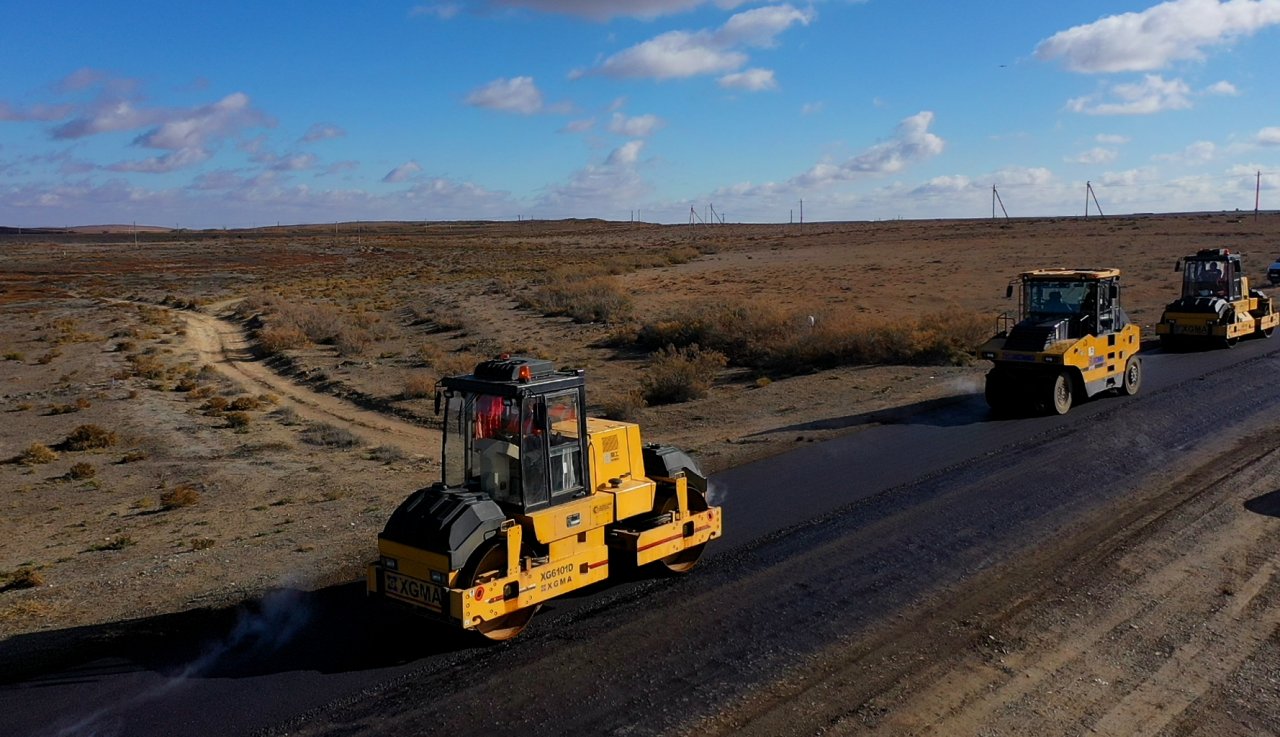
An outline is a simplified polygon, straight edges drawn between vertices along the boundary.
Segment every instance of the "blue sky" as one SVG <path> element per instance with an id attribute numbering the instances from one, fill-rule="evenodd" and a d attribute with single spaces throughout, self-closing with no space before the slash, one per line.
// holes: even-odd
<path id="1" fill-rule="evenodd" d="M 420 0 L 416 2 L 9 2 L 0 11 L 0 224 L 28 227 L 131 222 L 180 227 L 233 227 L 288 223 L 392 219 L 434 220 L 590 217 L 680 223 L 713 207 L 730 222 L 788 222 L 803 206 L 806 221 L 990 216 L 994 184 L 1011 216 L 1082 215 L 1089 180 L 1105 213 L 1252 209 L 1260 171 L 1263 209 L 1280 208 L 1280 0 L 1211 0 L 958 3 L 935 0 L 827 0 L 813 3 L 716 0 Z"/>

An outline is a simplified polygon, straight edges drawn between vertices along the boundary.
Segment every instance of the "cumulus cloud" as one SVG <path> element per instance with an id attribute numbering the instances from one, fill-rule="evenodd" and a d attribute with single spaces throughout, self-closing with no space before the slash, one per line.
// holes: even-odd
<path id="1" fill-rule="evenodd" d="M 753 92 L 772 90 L 777 88 L 774 72 L 770 70 L 758 68 L 752 68 L 742 72 L 732 73 L 721 77 L 717 83 L 722 87 L 728 89 L 734 89 Z"/>
<path id="2" fill-rule="evenodd" d="M 71 105 L 35 105 L 24 108 L 15 107 L 6 102 L 0 101 L 0 121 L 19 122 L 50 122 L 63 119 L 70 115 L 74 109 Z"/>
<path id="3" fill-rule="evenodd" d="M 1074 98 L 1067 102 L 1067 110 L 1092 115 L 1147 115 L 1172 110 L 1192 108 L 1190 87 L 1181 79 L 1166 80 L 1158 75 L 1145 75 L 1142 82 L 1112 84 L 1104 93 Z"/>
<path id="4" fill-rule="evenodd" d="M 321 123 L 316 123 L 311 125 L 299 141 L 306 143 L 333 139 L 342 137 L 346 135 L 346 131 L 336 125 Z"/>
<path id="5" fill-rule="evenodd" d="M 227 96 L 216 103 L 191 110 L 175 116 L 135 139 L 135 143 L 146 147 L 173 150 L 202 147 L 208 142 L 223 138 L 246 128 L 270 124 L 269 119 L 251 106 L 249 96 L 238 92 Z"/>
<path id="6" fill-rule="evenodd" d="M 1208 141 L 1196 141 L 1177 153 L 1156 155 L 1152 158 L 1158 161 L 1189 163 L 1205 163 L 1214 159 L 1218 150 L 1215 143 Z"/>
<path id="7" fill-rule="evenodd" d="M 1053 35 L 1039 44 L 1033 53 L 1041 60 L 1059 60 L 1071 71 L 1093 73 L 1151 71 L 1164 68 L 1176 61 L 1202 59 L 1206 48 L 1226 44 L 1272 25 L 1280 24 L 1280 0 L 1169 0 L 1142 11 L 1109 16 L 1092 23 L 1074 27 Z"/>
<path id="8" fill-rule="evenodd" d="M 1257 132 L 1254 139 L 1257 144 L 1265 146 L 1280 146 L 1280 126 L 1265 127 Z"/>
<path id="9" fill-rule="evenodd" d="M 640 138 L 648 137 L 665 125 L 665 121 L 657 116 L 649 114 L 632 117 L 628 117 L 620 113 L 614 112 L 609 125 L 609 132 L 629 137 Z"/>
<path id="10" fill-rule="evenodd" d="M 667 32 L 606 58 L 595 71 L 609 77 L 668 79 L 735 72 L 746 64 L 748 56 L 741 48 L 766 48 L 775 45 L 777 36 L 795 24 L 808 25 L 815 17 L 812 10 L 800 10 L 790 5 L 781 5 L 753 9 L 736 14 L 718 29 L 692 32 L 681 30 Z"/>
<path id="11" fill-rule="evenodd" d="M 1239 91 L 1231 82 L 1223 80 L 1215 83 L 1204 90 L 1206 94 L 1224 96 L 1239 96 Z"/>
<path id="12" fill-rule="evenodd" d="M 401 183 L 409 180 L 422 171 L 422 167 L 415 161 L 411 160 L 394 168 L 383 177 L 382 181 L 386 183 Z"/>
<path id="13" fill-rule="evenodd" d="M 635 164 L 638 160 L 640 154 L 644 147 L 644 141 L 639 140 L 635 140 L 627 143 L 612 152 L 606 160 L 606 166 L 617 167 L 630 166 Z"/>
<path id="14" fill-rule="evenodd" d="M 493 81 L 471 92 L 465 100 L 466 104 L 476 107 L 498 111 L 530 115 L 542 111 L 544 106 L 543 97 L 532 77 L 521 76 L 508 79 L 502 78 Z"/>
<path id="15" fill-rule="evenodd" d="M 838 181 L 850 180 L 863 175 L 894 173 L 915 162 L 925 160 L 941 153 L 945 145 L 943 139 L 928 131 L 935 115 L 930 111 L 923 111 L 902 121 L 898 126 L 893 137 L 869 148 L 862 153 L 838 164 L 824 162 L 816 165 L 791 181 L 802 187 L 819 187 Z"/>
<path id="16" fill-rule="evenodd" d="M 1096 147 L 1069 157 L 1063 158 L 1067 163 L 1084 164 L 1093 165 L 1110 163 L 1116 159 L 1118 155 L 1117 151 L 1110 149 L 1100 147 Z"/>
<path id="17" fill-rule="evenodd" d="M 54 128 L 50 133 L 54 139 L 77 139 L 97 134 L 142 128 L 154 124 L 165 117 L 164 111 L 138 109 L 131 101 L 121 100 L 99 105 Z"/>
<path id="18" fill-rule="evenodd" d="M 570 15 L 597 21 L 606 21 L 616 17 L 627 17 L 649 20 L 662 16 L 686 12 L 703 5 L 711 4 L 724 9 L 733 8 L 743 4 L 747 0 L 715 0 L 714 4 L 705 0 L 494 0 L 494 4 L 507 7 L 526 8 L 543 12 Z"/>

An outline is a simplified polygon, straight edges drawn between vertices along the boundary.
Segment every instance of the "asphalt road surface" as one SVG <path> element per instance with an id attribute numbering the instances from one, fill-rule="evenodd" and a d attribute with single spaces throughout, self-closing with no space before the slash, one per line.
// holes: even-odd
<path id="1" fill-rule="evenodd" d="M 282 590 L 239 610 L 193 612 L 67 633 L 27 635 L 11 640 L 15 651 L 50 650 L 38 668 L 0 654 L 0 733 L 15 735 L 449 734 L 463 735 L 664 734 L 681 731 L 797 670 L 831 643 L 875 648 L 875 634 L 911 607 L 963 607 L 966 584 L 1065 540 L 1087 545 L 1099 514 L 1113 509 L 1116 526 L 1148 480 L 1224 454 L 1243 438 L 1280 424 L 1280 340 L 1243 342 L 1233 350 L 1145 356 L 1143 389 L 1137 397 L 1097 398 L 1063 416 L 992 420 L 980 396 L 864 416 L 829 418 L 821 427 L 856 427 L 858 431 L 824 443 L 797 442 L 796 451 L 727 471 L 712 478 L 714 496 L 725 509 L 725 535 L 691 575 L 675 578 L 643 574 L 546 605 L 520 639 L 503 645 L 483 645 L 435 625 L 391 618 L 369 610 L 360 582 L 309 592 Z M 56 652 L 48 644 L 69 637 L 81 644 L 72 652 Z M 802 439 L 813 425 L 777 429 Z"/>

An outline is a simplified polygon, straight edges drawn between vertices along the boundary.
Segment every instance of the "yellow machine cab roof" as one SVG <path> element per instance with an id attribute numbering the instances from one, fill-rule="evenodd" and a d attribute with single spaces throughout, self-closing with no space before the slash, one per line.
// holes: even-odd
<path id="1" fill-rule="evenodd" d="M 1117 277 L 1121 274 L 1118 268 L 1100 268 L 1098 269 L 1038 269 L 1021 273 L 1020 277 L 1026 279 L 1060 279 L 1083 280 L 1098 280 Z"/>

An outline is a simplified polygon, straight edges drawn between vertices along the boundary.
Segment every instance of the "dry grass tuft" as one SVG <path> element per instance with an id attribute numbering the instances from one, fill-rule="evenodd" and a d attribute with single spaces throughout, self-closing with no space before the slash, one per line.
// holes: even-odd
<path id="1" fill-rule="evenodd" d="M 39 571 L 29 567 L 22 567 L 6 575 L 7 580 L 0 587 L 0 591 L 17 590 L 36 588 L 45 585 L 45 579 Z"/>
<path id="2" fill-rule="evenodd" d="M 80 451 L 94 449 L 106 448 L 114 445 L 119 441 L 115 432 L 109 431 L 97 425 L 88 424 L 76 427 L 62 444 L 65 449 L 72 451 Z"/>
<path id="3" fill-rule="evenodd" d="M 57 460 L 58 454 L 46 445 L 39 443 L 33 443 L 25 449 L 19 458 L 19 462 L 25 465 L 37 465 L 50 463 Z"/>
<path id="4" fill-rule="evenodd" d="M 191 484 L 180 484 L 162 492 L 159 499 L 161 509 L 165 511 L 191 506 L 199 502 L 202 496 Z"/>
<path id="5" fill-rule="evenodd" d="M 301 440 L 309 444 L 323 447 L 336 448 L 350 448 L 359 446 L 361 442 L 358 436 L 345 429 L 324 423 L 313 423 L 300 433 Z"/>
<path id="6" fill-rule="evenodd" d="M 644 400 L 651 405 L 671 404 L 704 397 L 719 370 L 723 369 L 727 363 L 726 357 L 717 351 L 704 349 L 695 344 L 680 348 L 668 346 L 659 350 L 654 356 L 648 372 L 641 382 L 641 390 Z"/>
<path id="7" fill-rule="evenodd" d="M 616 323 L 628 319 L 633 311 L 633 304 L 630 296 L 612 276 L 604 275 L 584 278 L 580 269 L 568 269 L 562 268 L 551 271 L 543 284 L 526 293 L 521 293 L 516 299 L 521 306 L 552 316 L 562 315 L 571 317 L 576 323 Z"/>
<path id="8" fill-rule="evenodd" d="M 96 475 L 96 468 L 92 465 L 86 462 L 78 462 L 70 467 L 67 475 L 69 479 L 78 480 L 92 479 Z"/>

